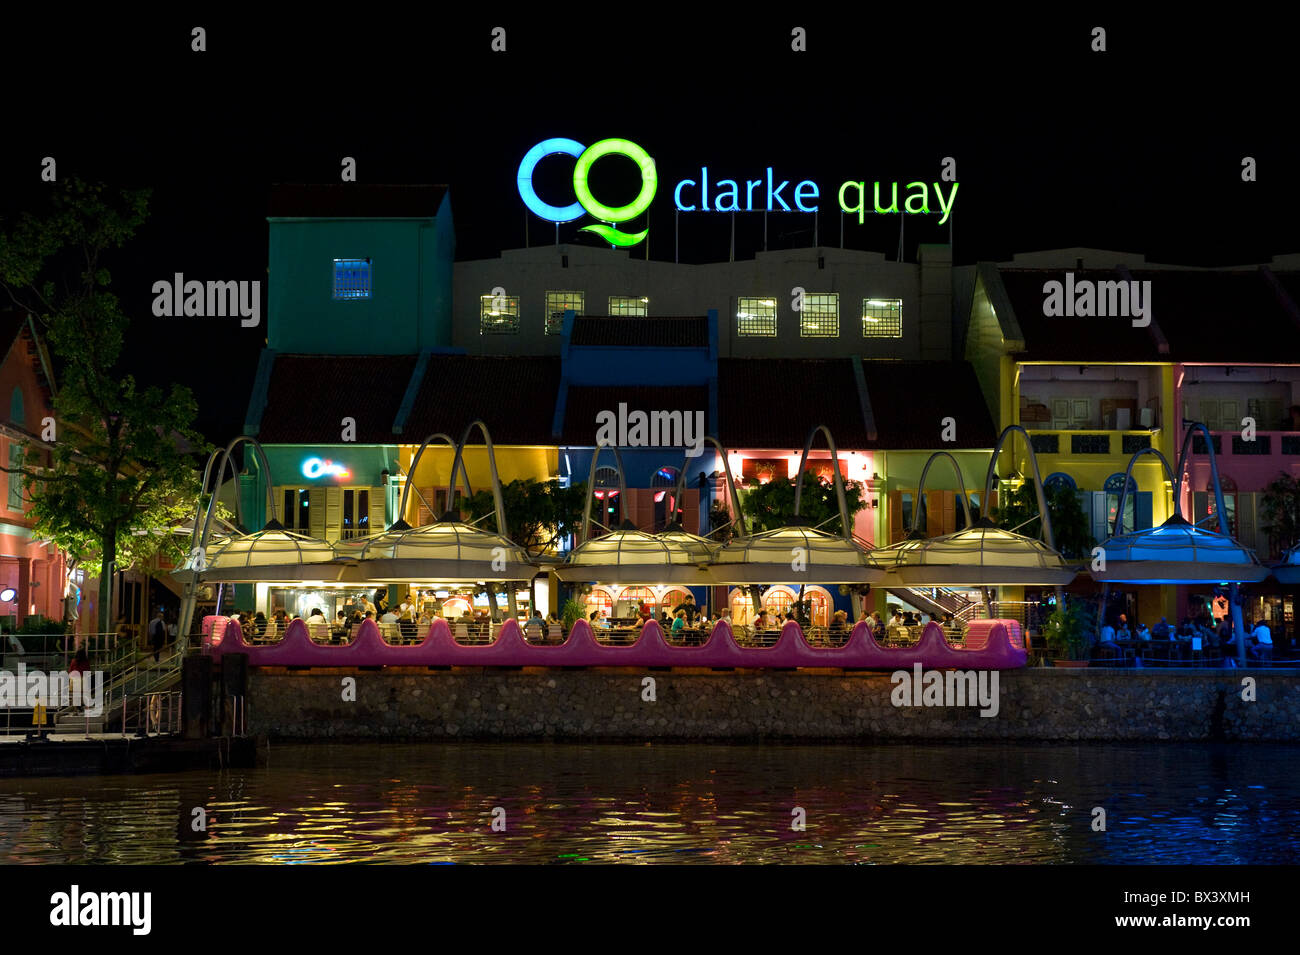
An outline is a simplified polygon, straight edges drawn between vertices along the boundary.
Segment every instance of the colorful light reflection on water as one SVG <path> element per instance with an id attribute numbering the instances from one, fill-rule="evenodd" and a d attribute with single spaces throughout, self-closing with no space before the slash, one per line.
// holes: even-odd
<path id="1" fill-rule="evenodd" d="M 931 863 L 1288 864 L 1300 860 L 1300 796 L 1292 782 L 1300 747 L 1197 745 L 957 745 L 767 746 L 429 743 L 392 745 L 272 746 L 268 765 L 252 770 L 184 774 L 0 781 L 0 861 L 7 863 L 331 863 L 365 861 L 420 863 L 511 862 L 546 863 Z M 1092 808 L 1106 808 L 1107 832 L 1092 832 Z M 207 811 L 206 833 L 190 828 L 196 806 Z M 505 831 L 492 831 L 493 809 L 505 810 Z M 806 830 L 790 828 L 795 808 L 806 812 Z"/>

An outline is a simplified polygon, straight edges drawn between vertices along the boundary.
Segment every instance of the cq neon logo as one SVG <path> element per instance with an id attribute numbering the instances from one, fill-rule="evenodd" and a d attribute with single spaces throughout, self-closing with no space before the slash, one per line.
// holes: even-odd
<path id="1" fill-rule="evenodd" d="M 351 476 L 349 471 L 341 465 L 316 457 L 310 457 L 303 462 L 301 469 L 303 476 L 310 479 L 314 479 L 324 476 L 333 476 L 340 479 L 345 479 Z"/>
<path id="2" fill-rule="evenodd" d="M 648 236 L 648 229 L 637 233 L 619 232 L 612 224 L 631 220 L 645 211 L 653 201 L 659 180 L 654 162 L 642 147 L 626 139 L 604 139 L 587 148 L 572 139 L 552 138 L 539 143 L 525 155 L 518 169 L 518 187 L 520 195 L 526 206 L 539 217 L 556 223 L 576 220 L 586 213 L 612 225 L 590 225 L 579 230 L 596 233 L 612 245 L 623 247 L 639 244 Z M 592 194 L 588 185 L 588 175 L 596 160 L 608 155 L 623 155 L 635 161 L 641 170 L 642 184 L 640 192 L 630 205 L 610 207 L 599 202 Z M 561 207 L 548 204 L 537 196 L 532 180 L 534 169 L 543 158 L 558 154 L 576 157 L 573 185 L 577 201 L 569 206 Z"/>

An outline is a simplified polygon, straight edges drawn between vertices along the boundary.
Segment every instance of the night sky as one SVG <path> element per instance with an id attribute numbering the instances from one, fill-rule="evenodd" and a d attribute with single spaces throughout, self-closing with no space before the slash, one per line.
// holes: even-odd
<path id="1" fill-rule="evenodd" d="M 839 245 L 835 189 L 842 180 L 935 180 L 942 157 L 956 157 L 960 192 L 954 224 L 956 262 L 1008 259 L 1019 251 L 1083 245 L 1143 253 L 1149 261 L 1201 265 L 1254 264 L 1300 248 L 1295 232 L 1297 141 L 1284 30 L 1245 23 L 1198 22 L 1188 13 L 1169 25 L 1105 13 L 976 18 L 913 7 L 906 17 L 863 8 L 851 17 L 762 16 L 752 7 L 727 17 L 620 3 L 595 16 L 576 4 L 583 26 L 499 16 L 459 22 L 434 6 L 416 23 L 359 6 L 349 16 L 304 10 L 308 24 L 226 16 L 123 13 L 74 24 L 65 13 L 7 25 L 5 147 L 0 153 L 0 214 L 42 209 L 41 157 L 56 156 L 60 176 L 154 188 L 150 219 L 135 241 L 111 260 L 114 286 L 134 320 L 125 367 L 142 378 L 188 383 L 200 401 L 200 430 L 222 444 L 239 430 L 265 326 L 243 330 L 236 319 L 155 319 L 150 285 L 177 272 L 202 280 L 265 280 L 268 190 L 273 182 L 338 182 L 341 157 L 354 156 L 363 183 L 448 183 L 451 189 L 459 259 L 483 258 L 524 244 L 525 215 L 513 182 L 521 155 L 542 138 L 631 138 L 655 157 L 662 183 L 650 217 L 653 258 L 673 257 L 671 186 L 706 163 L 717 178 L 756 178 L 771 164 L 780 177 L 822 184 L 821 244 Z M 690 263 L 727 259 L 729 216 L 683 217 L 681 259 Z M 897 216 L 845 226 L 845 245 L 897 255 Z M 611 202 L 630 200 L 639 182 L 630 164 L 608 159 L 596 181 Z M 812 245 L 812 216 L 790 215 L 770 219 L 771 247 Z M 737 218 L 737 257 L 749 257 L 762 241 L 762 215 Z M 907 217 L 907 257 L 919 241 L 947 241 L 935 218 Z M 809 53 L 790 53 L 790 29 L 807 27 Z M 190 28 L 207 27 L 207 53 L 190 52 Z M 1093 26 L 1106 26 L 1108 53 L 1089 51 Z M 508 53 L 490 52 L 491 28 L 506 27 Z M 1241 182 L 1241 157 L 1256 157 L 1258 182 Z M 553 242 L 552 226 L 533 218 L 532 242 Z"/>

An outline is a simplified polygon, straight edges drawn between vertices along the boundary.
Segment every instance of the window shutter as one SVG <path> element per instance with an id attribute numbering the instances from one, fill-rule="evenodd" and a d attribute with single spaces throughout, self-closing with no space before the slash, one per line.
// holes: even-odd
<path id="1" fill-rule="evenodd" d="M 1139 492 L 1137 496 L 1135 517 L 1136 523 L 1135 529 L 1145 529 L 1153 527 L 1153 497 L 1152 492 Z"/>
<path id="2" fill-rule="evenodd" d="M 889 540 L 891 544 L 897 543 L 903 539 L 905 532 L 902 522 L 902 503 L 900 491 L 890 491 L 887 496 L 889 512 Z"/>
<path id="3" fill-rule="evenodd" d="M 310 536 L 325 541 L 327 532 L 326 521 L 325 493 L 326 489 L 321 487 L 308 488 L 309 500 L 308 512 L 309 516 Z"/>
<path id="4" fill-rule="evenodd" d="M 956 517 L 957 509 L 956 492 L 945 490 L 942 494 L 943 533 L 949 534 L 956 532 Z"/>
<path id="5" fill-rule="evenodd" d="M 926 504 L 927 536 L 938 536 L 947 532 L 945 522 L 945 491 L 926 491 Z"/>
<path id="6" fill-rule="evenodd" d="M 1100 542 L 1105 540 L 1110 536 L 1107 495 L 1104 491 L 1091 492 L 1092 506 L 1092 535 Z"/>
<path id="7" fill-rule="evenodd" d="M 374 535 L 385 533 L 387 527 L 385 489 L 381 485 L 369 488 L 369 505 L 368 509 L 369 527 L 369 534 Z"/>
<path id="8" fill-rule="evenodd" d="M 1265 554 L 1267 551 L 1267 540 L 1260 540 L 1256 526 L 1256 502 L 1259 494 L 1253 493 L 1237 493 L 1236 513 L 1239 543 L 1248 548 L 1259 550 L 1262 543 Z"/>
<path id="9" fill-rule="evenodd" d="M 341 539 L 342 523 L 342 501 L 343 489 L 338 487 L 325 487 L 325 502 L 326 540 L 335 541 Z"/>

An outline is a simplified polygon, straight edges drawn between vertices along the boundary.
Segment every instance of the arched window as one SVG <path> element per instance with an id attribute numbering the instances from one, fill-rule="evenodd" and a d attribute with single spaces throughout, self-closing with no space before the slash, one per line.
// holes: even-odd
<path id="1" fill-rule="evenodd" d="M 676 607 L 685 602 L 689 592 L 680 588 L 666 590 L 662 596 L 661 603 L 662 608 L 670 612 Z"/>
<path id="2" fill-rule="evenodd" d="M 1124 486 L 1125 474 L 1115 473 L 1106 479 L 1103 489 L 1106 495 L 1107 525 L 1112 534 L 1128 533 L 1136 529 L 1136 511 L 1138 486 L 1135 479 L 1129 478 L 1127 492 L 1125 496 L 1125 511 L 1122 528 L 1117 525 L 1116 518 L 1120 493 Z"/>
<path id="3" fill-rule="evenodd" d="M 633 601 L 637 610 L 642 604 L 648 604 L 652 615 L 657 612 L 657 602 L 653 591 L 646 587 L 625 587 L 619 595 L 619 601 Z"/>
<path id="4" fill-rule="evenodd" d="M 607 617 L 611 615 L 613 606 L 613 599 L 607 591 L 601 588 L 593 588 L 592 592 L 585 597 L 586 612 L 588 619 L 594 611 L 599 611 L 601 617 Z"/>
<path id="5" fill-rule="evenodd" d="M 1043 482 L 1045 490 L 1049 490 L 1055 487 L 1064 487 L 1072 491 L 1077 490 L 1077 485 L 1073 478 L 1069 475 L 1063 472 L 1054 472 L 1047 477 Z M 1122 475 L 1120 475 L 1116 484 L 1116 488 L 1122 486 Z"/>
<path id="6" fill-rule="evenodd" d="M 655 471 L 651 478 L 650 486 L 652 490 L 654 509 L 654 532 L 665 530 L 673 521 L 680 503 L 675 500 L 679 471 L 676 467 L 664 466 Z"/>
<path id="7" fill-rule="evenodd" d="M 11 394 L 11 399 L 9 417 L 11 422 L 25 428 L 25 406 L 23 393 L 20 387 L 15 386 Z"/>
<path id="8" fill-rule="evenodd" d="M 612 529 L 617 527 L 621 521 L 622 503 L 620 499 L 619 473 L 616 467 L 603 466 L 596 469 L 594 485 L 594 497 L 602 505 L 598 515 L 592 514 L 595 520 Z M 593 536 L 603 532 L 593 528 Z"/>
<path id="9" fill-rule="evenodd" d="M 763 606 L 770 614 L 781 613 L 788 613 L 794 604 L 794 593 L 783 586 L 773 586 L 763 595 L 762 602 Z"/>

